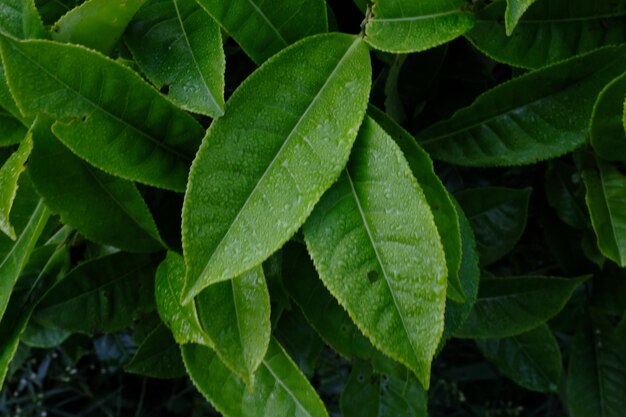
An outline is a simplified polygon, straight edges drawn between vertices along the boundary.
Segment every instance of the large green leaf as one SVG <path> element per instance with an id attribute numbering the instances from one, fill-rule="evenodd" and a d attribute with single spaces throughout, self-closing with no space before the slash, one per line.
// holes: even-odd
<path id="1" fill-rule="evenodd" d="M 392 140 L 369 116 L 364 121 L 347 167 L 338 181 L 323 197 L 304 227 L 305 239 L 320 276 L 326 286 L 344 307 L 362 331 L 382 352 L 410 368 L 427 388 L 430 378 L 430 363 L 442 333 L 445 303 L 446 271 L 445 257 L 431 211 L 423 194 L 399 148 Z"/>
<path id="2" fill-rule="evenodd" d="M 0 0 L 0 35 L 8 36 L 22 39 L 31 38 L 39 38 L 44 37 L 45 33 L 44 27 L 35 5 L 34 0 Z"/>
<path id="3" fill-rule="evenodd" d="M 417 140 L 434 158 L 465 166 L 493 166 L 529 164 L 561 155 L 577 148 L 585 142 L 588 134 L 588 122 L 596 96 L 604 85 L 626 70 L 626 46 L 608 47 L 520 76 L 493 89 L 479 97 L 471 106 L 461 109 L 449 119 L 438 123 L 418 133 Z"/>
<path id="4" fill-rule="evenodd" d="M 622 417 L 626 408 L 626 348 L 626 341 L 620 338 L 606 317 L 592 313 L 590 318 L 588 314 L 584 314 L 572 343 L 567 384 L 567 402 L 571 417 Z"/>
<path id="5" fill-rule="evenodd" d="M 167 327 L 160 323 L 149 333 L 139 346 L 135 354 L 129 363 L 124 366 L 124 370 L 131 373 L 148 376 L 152 378 L 177 378 L 185 375 L 185 368 L 182 362 L 180 349 Z"/>
<path id="6" fill-rule="evenodd" d="M 0 124 L 0 147 L 17 143 L 26 135 L 26 128 L 31 126 L 31 121 L 23 116 L 17 106 L 9 89 L 3 64 L 0 59 L 0 116 L 3 120 Z M 20 127 L 20 121 L 23 126 Z"/>
<path id="7" fill-rule="evenodd" d="M 418 145 L 413 137 L 384 113 L 371 105 L 367 113 L 396 141 L 401 149 L 414 175 L 423 191 L 432 212 L 445 252 L 448 275 L 447 296 L 455 301 L 462 303 L 465 298 L 464 290 L 459 277 L 459 271 L 461 264 L 461 238 L 459 222 L 455 207 L 448 192 L 434 172 L 433 164 L 427 153 Z"/>
<path id="8" fill-rule="evenodd" d="M 543 0 L 535 3 L 518 23 L 513 36 L 509 36 L 509 16 L 510 8 L 507 8 L 505 22 L 501 21 L 504 8 L 503 2 L 496 2 L 477 14 L 475 27 L 466 35 L 478 49 L 498 61 L 524 68 L 538 68 L 606 45 L 619 44 L 626 41 L 626 28 L 624 17 L 626 13 L 626 0 Z M 518 3 L 533 3 L 528 0 L 517 0 Z"/>
<path id="9" fill-rule="evenodd" d="M 202 128 L 193 118 L 177 108 L 128 68 L 84 47 L 60 44 L 48 41 L 15 41 L 3 39 L 0 45 L 8 81 L 20 109 L 27 114 L 44 113 L 60 120 L 54 124 L 53 130 L 59 139 L 77 154 L 102 170 L 125 178 L 164 188 L 180 191 L 185 189 L 189 165 L 202 134 Z"/>
<path id="10" fill-rule="evenodd" d="M 10 156 L 0 169 L 0 232 L 2 232 L 13 240 L 17 239 L 14 228 L 10 222 L 10 214 L 13 203 L 17 193 L 19 179 L 24 170 L 33 146 L 32 136 L 30 132 L 20 145 L 18 149 Z"/>
<path id="11" fill-rule="evenodd" d="M 424 0 L 420 1 L 408 0 L 377 0 L 374 4 L 365 28 L 366 41 L 375 48 L 388 52 L 403 53 L 422 51 L 446 43 L 468 31 L 473 25 L 473 16 L 466 9 L 468 3 L 464 0 Z"/>
<path id="12" fill-rule="evenodd" d="M 371 70 L 367 47 L 360 38 L 342 34 L 327 34 L 308 38 L 294 45 L 271 59 L 245 81 L 234 93 L 226 105 L 226 114 L 211 125 L 191 169 L 183 211 L 183 245 L 187 270 L 185 292 L 185 303 L 208 285 L 237 276 L 262 262 L 295 233 L 305 220 L 324 191 L 334 182 L 344 166 L 366 109 L 371 80 Z"/>
<path id="13" fill-rule="evenodd" d="M 8 252 L 0 254 L 0 321 L 4 315 L 13 287 L 17 281 L 32 251 L 46 224 L 50 214 L 44 204 L 40 201 L 31 213 L 30 218 L 27 223 L 21 231 L 17 239 L 10 248 Z"/>
<path id="14" fill-rule="evenodd" d="M 186 345 L 182 347 L 183 361 L 192 380 L 200 392 L 213 404 L 216 409 L 226 417 L 293 417 L 329 417 L 323 404 L 312 387 L 301 372 L 276 341 L 272 340 L 260 367 L 256 374 L 254 385 L 250 388 L 226 367 L 209 348 L 199 345 Z"/>
<path id="15" fill-rule="evenodd" d="M 55 24 L 52 30 L 52 38 L 57 41 L 84 45 L 107 55 L 111 52 L 137 10 L 141 7 L 145 0 L 89 0 L 62 16 Z"/>
<path id="16" fill-rule="evenodd" d="M 350 376 L 341 394 L 340 403 L 342 417 L 380 417 L 391 416 L 414 417 L 427 417 L 427 395 L 415 377 L 409 375 L 405 378 L 401 378 L 391 375 L 382 375 L 374 373 L 371 366 L 365 362 L 359 361 L 354 361 Z"/>
<path id="17" fill-rule="evenodd" d="M 323 0 L 294 0 L 282 1 L 279 5 L 269 0 L 196 0 L 225 30 L 258 65 L 288 45 L 308 36 L 327 31 L 327 20 L 326 5 Z"/>
<path id="18" fill-rule="evenodd" d="M 594 107 L 591 118 L 590 131 L 590 138 L 591 144 L 598 155 L 607 160 L 626 162 L 626 128 L 624 124 L 624 97 L 626 94 L 626 72 L 606 86 L 599 95 Z"/>
<path id="19" fill-rule="evenodd" d="M 496 261 L 508 253 L 515 245 L 522 235 L 526 226 L 528 206 L 532 189 L 528 188 L 522 189 L 516 189 L 500 187 L 483 187 L 461 191 L 455 195 L 458 200 L 470 222 L 475 236 L 481 264 L 487 265 Z"/>
<path id="20" fill-rule="evenodd" d="M 520 19 L 528 9 L 536 0 L 507 0 L 507 3 L 505 15 L 505 23 L 506 33 L 508 37 L 512 34 Z"/>
<path id="21" fill-rule="evenodd" d="M 167 87 L 167 97 L 183 109 L 214 117 L 223 116 L 224 102 L 224 81 L 225 59 L 219 25 L 193 0 L 148 0 L 134 18 L 125 34 L 125 40 L 137 63 L 151 81 L 161 90 Z"/>
<path id="22" fill-rule="evenodd" d="M 525 332 L 537 327 L 561 311 L 576 287 L 589 277 L 570 278 L 535 276 L 522 276 L 520 277 L 482 277 L 477 300 L 472 311 L 463 326 L 454 333 L 454 337 L 469 338 L 500 338 L 514 336 Z"/>
<path id="23" fill-rule="evenodd" d="M 530 390 L 544 392 L 556 392 L 560 382 L 562 371 L 562 359 L 560 349 L 549 327 L 544 324 L 530 331 L 506 338 L 496 339 L 482 339 L 476 340 L 477 346 L 483 354 L 499 371 L 518 384 Z"/>
<path id="24" fill-rule="evenodd" d="M 29 163 L 29 172 L 36 189 L 52 212 L 60 215 L 63 223 L 76 229 L 89 239 L 99 243 L 111 245 L 130 252 L 149 252 L 161 249 L 160 238 L 153 219 L 142 197 L 133 183 L 109 175 L 93 167 L 76 156 L 55 138 L 51 131 L 49 122 L 38 119 L 33 131 L 34 147 Z"/>
<path id="25" fill-rule="evenodd" d="M 626 268 L 626 209 L 626 175 L 614 164 L 597 157 L 590 157 L 588 166 L 583 169 L 583 178 L 587 189 L 586 200 L 591 217 L 591 221 L 596 235 L 599 249 L 607 258 Z"/>
<path id="26" fill-rule="evenodd" d="M 270 310 L 269 295 L 261 267 L 255 268 L 249 272 L 227 281 L 214 284 L 204 289 L 189 305 L 181 306 L 179 301 L 183 283 L 185 265 L 182 257 L 174 253 L 169 253 L 166 261 L 159 268 L 156 284 L 156 294 L 159 311 L 164 320 L 172 330 L 179 343 L 198 342 L 212 348 L 224 364 L 248 384 L 253 385 L 254 373 L 263 359 L 270 339 Z"/>
<path id="27" fill-rule="evenodd" d="M 111 332 L 121 330 L 128 326 L 143 313 L 151 310 L 154 306 L 154 291 L 153 284 L 155 268 L 155 258 L 151 256 L 116 253 L 101 258 L 83 263 L 70 272 L 40 303 L 34 314 L 38 321 L 45 325 L 72 331 L 90 334 L 101 332 Z"/>

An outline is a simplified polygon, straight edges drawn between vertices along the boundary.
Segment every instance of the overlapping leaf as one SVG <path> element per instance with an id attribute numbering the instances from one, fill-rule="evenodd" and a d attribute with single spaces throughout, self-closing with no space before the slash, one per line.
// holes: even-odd
<path id="1" fill-rule="evenodd" d="M 584 143 L 588 134 L 588 122 L 596 96 L 604 85 L 626 70 L 626 46 L 605 48 L 520 76 L 489 91 L 478 98 L 471 106 L 461 109 L 449 119 L 438 123 L 418 133 L 416 139 L 430 154 L 433 158 L 464 166 L 500 166 L 528 164 L 562 155 L 575 149 Z"/>
<path id="2" fill-rule="evenodd" d="M 163 188 L 181 191 L 185 189 L 189 164 L 199 144 L 203 129 L 192 117 L 178 109 L 129 69 L 97 53 L 78 46 L 58 44 L 50 41 L 14 41 L 6 38 L 1 41 L 1 52 L 8 81 L 20 109 L 27 114 L 44 113 L 60 120 L 53 125 L 53 131 L 60 140 L 83 159 L 111 174 Z"/>
<path id="3" fill-rule="evenodd" d="M 235 277 L 259 264 L 281 246 L 302 224 L 323 192 L 334 182 L 345 164 L 365 111 L 371 80 L 370 64 L 366 45 L 358 38 L 343 34 L 328 34 L 308 38 L 294 45 L 267 62 L 240 86 L 227 103 L 225 115 L 212 124 L 193 164 L 183 210 L 183 244 L 186 266 L 185 303 L 210 284 Z"/>
<path id="4" fill-rule="evenodd" d="M 590 123 L 590 142 L 597 154 L 606 160 L 626 162 L 626 125 L 624 122 L 624 97 L 626 94 L 626 72 L 608 84 L 604 88 L 599 95 L 594 107 Z"/>
<path id="5" fill-rule="evenodd" d="M 148 376 L 154 378 L 177 378 L 186 375 L 184 366 L 181 359 L 180 349 L 173 338 L 171 332 L 162 324 L 158 324 L 145 338 L 139 346 L 131 361 L 123 368 L 128 372 Z"/>
<path id="6" fill-rule="evenodd" d="M 125 40 L 138 64 L 158 89 L 167 88 L 167 97 L 183 109 L 217 118 L 223 114 L 224 102 L 224 81 L 225 61 L 219 25 L 193 0 L 148 0 L 136 16 L 126 32 Z"/>
<path id="7" fill-rule="evenodd" d="M 397 53 L 404 53 L 422 51 L 448 42 L 468 31 L 473 25 L 473 16 L 466 10 L 467 2 L 463 0 L 425 0 L 421 1 L 405 0 L 377 0 L 374 4 L 365 28 L 366 41 L 375 48 L 385 51 Z"/>
<path id="8" fill-rule="evenodd" d="M 246 53 L 258 64 L 262 62 L 290 44 L 308 36 L 327 31 L 327 19 L 325 2 L 321 0 L 293 0 L 281 2 L 280 7 L 270 1 L 264 0 L 196 0 L 222 26 L 227 33 L 235 39 Z"/>
<path id="9" fill-rule="evenodd" d="M 0 3 L 0 35 L 8 36 L 22 39 L 33 38 L 41 38 L 45 36 L 45 30 L 42 22 L 39 16 L 34 0 L 3 0 Z"/>
<path id="10" fill-rule="evenodd" d="M 507 0 L 507 5 L 505 15 L 505 23 L 506 33 L 509 37 L 512 34 L 520 19 L 523 15 L 528 9 L 536 0 Z"/>
<path id="11" fill-rule="evenodd" d="M 18 148 L 7 160 L 0 168 L 0 232 L 2 232 L 13 240 L 17 238 L 13 227 L 10 222 L 10 214 L 13 203 L 17 193 L 19 179 L 25 168 L 25 164 L 29 157 L 33 146 L 32 135 L 29 133 Z"/>
<path id="12" fill-rule="evenodd" d="M 345 308 L 362 331 L 381 351 L 410 368 L 425 386 L 429 386 L 430 364 L 443 330 L 443 316 L 445 303 L 446 273 L 445 257 L 431 211 L 424 196 L 399 148 L 385 132 L 370 118 L 365 118 L 347 167 L 335 185 L 326 193 L 305 225 L 304 229 L 306 242 L 321 278 L 326 286 Z"/>

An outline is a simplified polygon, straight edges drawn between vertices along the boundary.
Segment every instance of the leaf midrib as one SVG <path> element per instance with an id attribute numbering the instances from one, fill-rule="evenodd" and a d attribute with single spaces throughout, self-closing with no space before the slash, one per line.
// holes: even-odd
<path id="1" fill-rule="evenodd" d="M 334 77 L 338 70 L 356 46 L 360 44 L 361 40 L 357 37 L 341 58 L 309 105 L 300 117 L 289 133 L 274 157 L 261 176 L 248 196 L 246 200 L 239 210 L 220 241 L 212 252 L 211 257 L 199 277 L 206 276 L 211 262 L 212 256 L 220 250 L 233 228 L 248 205 L 265 178 L 271 170 L 283 151 L 294 136 L 303 121 L 307 116 L 329 84 Z"/>
<path id="2" fill-rule="evenodd" d="M 378 18 L 374 17 L 371 21 L 371 23 L 383 23 L 406 22 L 411 22 L 438 18 L 452 15 L 457 14 L 465 14 L 459 9 L 455 9 L 449 11 L 436 13 L 425 15 L 405 17 L 391 18 Z"/>

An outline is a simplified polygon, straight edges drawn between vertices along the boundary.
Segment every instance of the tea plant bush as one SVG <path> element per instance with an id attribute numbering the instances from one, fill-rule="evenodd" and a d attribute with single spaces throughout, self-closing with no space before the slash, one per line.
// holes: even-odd
<path id="1" fill-rule="evenodd" d="M 321 0 L 0 0 L 0 384 L 0 411 L 12 415 L 166 415 L 216 412 L 226 416 L 424 416 L 429 415 L 621 417 L 626 405 L 626 1 L 508 0 L 504 1 L 424 0 L 327 1 Z M 71 392 L 70 401 L 59 401 L 54 395 Z M 95 392 L 104 399 L 87 407 Z"/>

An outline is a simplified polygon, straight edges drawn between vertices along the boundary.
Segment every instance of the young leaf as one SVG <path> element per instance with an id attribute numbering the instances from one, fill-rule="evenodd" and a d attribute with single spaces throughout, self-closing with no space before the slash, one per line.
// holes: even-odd
<path id="1" fill-rule="evenodd" d="M 72 331 L 90 334 L 98 332 L 114 332 L 129 326 L 139 315 L 152 309 L 154 305 L 154 295 L 153 283 L 155 258 L 150 256 L 125 254 L 120 252 L 81 264 L 67 275 L 42 301 L 34 313 L 37 320 L 45 325 Z"/>
<path id="2" fill-rule="evenodd" d="M 304 226 L 305 240 L 321 278 L 326 286 L 348 312 L 357 325 L 376 347 L 393 359 L 409 367 L 426 388 L 430 381 L 430 364 L 443 330 L 446 284 L 446 270 L 445 257 L 432 214 L 425 198 L 398 146 L 369 116 L 364 121 L 347 167 L 338 181 L 324 196 Z"/>
<path id="3" fill-rule="evenodd" d="M 203 129 L 193 118 L 177 108 L 128 68 L 84 47 L 59 44 L 48 41 L 15 41 L 5 38 L 0 41 L 0 49 L 10 87 L 21 110 L 26 114 L 44 113 L 60 120 L 52 126 L 57 137 L 76 154 L 104 171 L 125 178 L 168 189 L 181 191 L 185 189 L 189 164 L 198 146 Z"/>
<path id="4" fill-rule="evenodd" d="M 443 244 L 448 272 L 447 296 L 453 300 L 460 303 L 464 302 L 465 298 L 464 290 L 459 277 L 459 271 L 461 263 L 461 238 L 459 222 L 455 207 L 448 192 L 434 172 L 433 164 L 429 156 L 416 142 L 410 134 L 377 108 L 370 106 L 368 112 L 369 116 L 373 118 L 395 141 L 401 149 L 414 175 L 422 189 L 433 214 L 435 223 Z"/>
<path id="5" fill-rule="evenodd" d="M 80 159 L 56 139 L 50 130 L 50 123 L 39 118 L 33 129 L 34 147 L 29 164 L 29 172 L 36 189 L 52 212 L 60 215 L 63 223 L 75 228 L 90 240 L 104 244 L 108 244 L 130 252 L 152 252 L 162 249 L 159 234 L 151 214 L 136 187 L 133 183 L 106 174 Z"/>
<path id="6" fill-rule="evenodd" d="M 623 23 L 626 13 L 626 0 L 542 0 L 533 5 L 519 22 L 512 37 L 509 32 L 509 15 L 510 7 L 507 7 L 504 25 L 501 18 L 504 11 L 504 2 L 495 2 L 477 14 L 475 27 L 465 35 L 477 48 L 497 61 L 524 68 L 538 68 L 608 45 L 616 45 L 626 42 L 626 28 Z M 522 3 L 529 3 L 529 0 L 507 0 Z"/>
<path id="7" fill-rule="evenodd" d="M 626 93 L 626 72 L 608 84 L 601 92 L 598 97 L 592 112 L 590 126 L 590 142 L 597 154 L 606 160 L 626 162 L 626 128 L 624 125 L 624 96 Z"/>
<path id="8" fill-rule="evenodd" d="M 521 276 L 523 277 L 492 278 L 482 277 L 477 300 L 472 311 L 463 326 L 454 333 L 454 337 L 467 338 L 500 338 L 514 336 L 533 329 L 537 327 L 560 312 L 572 294 L 575 288 L 590 277 L 568 278 L 533 276 Z"/>
<path id="9" fill-rule="evenodd" d="M 226 417 L 289 417 L 293 416 L 306 417 L 328 417 L 325 407 L 313 388 L 277 342 L 272 338 L 267 352 L 256 374 L 255 381 L 251 389 L 245 385 L 243 381 L 230 371 L 209 348 L 199 345 L 182 345 L 183 360 L 189 375 L 197 388 L 213 405 L 221 413 Z"/>
<path id="10" fill-rule="evenodd" d="M 135 17 L 127 30 L 124 38 L 137 63 L 150 80 L 159 89 L 167 88 L 167 97 L 183 109 L 216 118 L 224 114 L 224 81 L 225 61 L 220 26 L 193 0 L 148 0 Z"/>
<path id="11" fill-rule="evenodd" d="M 626 175 L 619 170 L 617 166 L 598 157 L 594 157 L 595 161 L 583 170 L 583 178 L 587 189 L 586 200 L 591 217 L 591 221 L 597 238 L 598 246 L 603 255 L 612 260 L 622 267 L 626 267 L 626 209 Z"/>
<path id="12" fill-rule="evenodd" d="M 595 98 L 603 86 L 626 70 L 626 46 L 605 48 L 520 76 L 493 89 L 482 95 L 470 106 L 460 110 L 447 120 L 436 124 L 418 133 L 417 140 L 433 157 L 451 163 L 466 166 L 500 166 L 529 164 L 562 155 L 575 149 L 585 142 L 588 132 L 588 124 Z"/>
<path id="13" fill-rule="evenodd" d="M 25 168 L 26 163 L 33 147 L 32 135 L 30 132 L 24 139 L 18 148 L 0 168 L 0 231 L 15 241 L 17 237 L 14 228 L 10 222 L 10 214 L 13 203 L 17 193 L 19 179 Z"/>
<path id="14" fill-rule="evenodd" d="M 241 47 L 255 63 L 260 64 L 273 55 L 290 44 L 308 36 L 327 31 L 327 22 L 326 5 L 323 0 L 283 0 L 279 6 L 271 2 L 259 0 L 197 0 L 200 5 L 208 12 Z"/>
<path id="15" fill-rule="evenodd" d="M 63 16 L 52 28 L 52 39 L 61 42 L 80 44 L 96 50 L 106 55 L 110 54 L 129 22 L 146 0 L 88 0 Z"/>
<path id="16" fill-rule="evenodd" d="M 390 375 L 381 375 L 374 373 L 371 367 L 368 363 L 360 361 L 354 361 L 350 376 L 340 397 L 341 417 L 380 417 L 391 416 L 414 417 L 427 417 L 427 395 L 416 379 L 410 375 L 403 379 Z"/>
<path id="17" fill-rule="evenodd" d="M 515 189 L 500 187 L 482 187 L 459 192 L 456 196 L 470 222 L 475 236 L 481 264 L 486 265 L 493 263 L 507 254 L 515 245 L 522 235 L 526 226 L 528 206 L 532 188 Z"/>
<path id="18" fill-rule="evenodd" d="M 165 378 L 165 379 L 182 377 L 186 374 L 184 365 L 181 358 L 180 348 L 176 343 L 167 327 L 160 323 L 142 342 L 130 362 L 124 366 L 124 371 L 132 373 L 147 376 L 153 378 Z"/>
<path id="19" fill-rule="evenodd" d="M 40 236 L 46 224 L 49 217 L 49 212 L 42 202 L 40 201 L 31 213 L 30 218 L 27 223 L 10 249 L 7 253 L 0 253 L 0 321 L 5 312 L 13 287 L 17 281 L 25 265 L 28 260 L 37 240 Z"/>
<path id="20" fill-rule="evenodd" d="M 203 290 L 190 304 L 183 306 L 179 303 L 184 275 L 184 259 L 175 253 L 169 253 L 166 262 L 159 267 L 156 284 L 157 305 L 164 320 L 173 330 L 175 337 L 179 343 L 198 342 L 212 348 L 224 364 L 249 385 L 253 383 L 254 373 L 263 359 L 270 339 L 270 307 L 269 296 L 262 269 L 258 267 L 240 276 L 227 281 L 214 284 Z"/>
<path id="21" fill-rule="evenodd" d="M 562 370 L 562 359 L 559 346 L 550 329 L 547 325 L 544 324 L 528 332 L 506 338 L 496 339 L 482 339 L 476 340 L 477 346 L 486 358 L 503 374 L 518 384 L 529 390 L 543 392 L 556 392 L 560 383 Z"/>
<path id="22" fill-rule="evenodd" d="M 473 16 L 465 9 L 468 3 L 464 0 L 424 0 L 420 1 L 408 0 L 377 0 L 374 4 L 365 28 L 366 40 L 372 47 L 384 51 L 398 53 L 419 52 L 446 43 L 458 37 L 473 27 Z"/>
<path id="23" fill-rule="evenodd" d="M 622 417 L 626 408 L 626 354 L 626 344 L 624 340 L 620 339 L 610 322 L 604 317 L 598 314 L 584 314 L 572 343 L 567 386 L 567 403 L 571 417 Z"/>
<path id="24" fill-rule="evenodd" d="M 36 7 L 34 0 L 2 0 L 0 3 L 0 35 L 22 39 L 35 38 L 44 38 L 46 32 Z"/>
<path id="25" fill-rule="evenodd" d="M 507 3 L 505 15 L 505 24 L 506 32 L 507 36 L 511 36 L 520 19 L 528 9 L 536 0 L 507 0 Z"/>
<path id="26" fill-rule="evenodd" d="M 226 105 L 226 114 L 211 125 L 191 169 L 183 211 L 183 246 L 187 268 L 184 298 L 185 303 L 210 284 L 232 278 L 260 264 L 297 231 L 307 217 L 322 194 L 336 179 L 345 164 L 365 111 L 371 80 L 371 70 L 367 47 L 361 39 L 343 34 L 328 34 L 308 38 L 290 47 L 264 64 L 237 89 Z"/>

